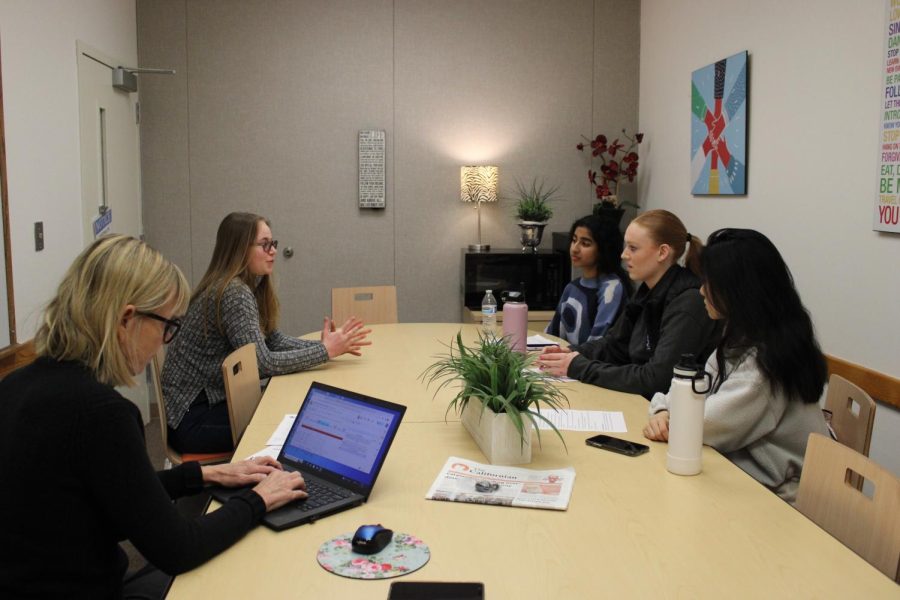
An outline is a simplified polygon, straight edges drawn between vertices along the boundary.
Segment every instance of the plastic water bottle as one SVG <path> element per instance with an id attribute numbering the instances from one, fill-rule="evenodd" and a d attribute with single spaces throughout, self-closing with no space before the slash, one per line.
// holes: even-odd
<path id="1" fill-rule="evenodd" d="M 496 335 L 497 301 L 493 295 L 491 290 L 487 290 L 482 302 L 482 330 L 484 335 L 492 337 Z"/>
<path id="2" fill-rule="evenodd" d="M 702 471 L 702 452 L 705 397 L 711 387 L 711 375 L 698 365 L 693 354 L 684 354 L 673 370 L 673 377 L 669 393 L 669 433 L 667 457 L 667 468 L 669 472 L 680 475 L 696 475 Z"/>
<path id="3" fill-rule="evenodd" d="M 507 339 L 512 350 L 522 353 L 527 353 L 527 337 L 528 307 L 525 302 L 524 293 L 517 291 L 507 291 L 502 294 L 503 303 L 503 323 L 502 327 L 503 337 Z"/>

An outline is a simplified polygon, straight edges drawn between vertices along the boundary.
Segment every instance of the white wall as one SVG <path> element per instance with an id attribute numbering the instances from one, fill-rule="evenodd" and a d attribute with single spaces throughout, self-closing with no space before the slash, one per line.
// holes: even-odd
<path id="1" fill-rule="evenodd" d="M 702 237 L 726 225 L 757 229 L 768 235 L 782 252 L 792 270 L 804 302 L 811 311 L 824 352 L 900 378 L 900 326 L 898 322 L 900 235 L 872 232 L 871 224 L 877 181 L 884 1 L 821 0 L 815 3 L 768 0 L 643 0 L 641 26 L 640 127 L 646 135 L 642 150 L 641 196 L 646 207 L 670 209 L 682 218 L 691 232 Z M 747 197 L 692 197 L 690 175 L 690 72 L 742 50 L 750 52 L 748 190 Z M 900 413 L 879 404 L 870 455 L 900 474 Z"/>
<path id="2" fill-rule="evenodd" d="M 76 44 L 79 39 L 100 50 L 137 64 L 135 7 L 134 0 L 18 0 L 3 0 L 0 4 L 0 53 L 2 64 L 4 107 L 17 337 L 20 342 L 30 339 L 34 334 L 41 309 L 53 294 L 64 271 L 84 245 L 82 240 Z M 36 220 L 44 223 L 45 249 L 39 253 L 34 250 L 33 227 Z"/>

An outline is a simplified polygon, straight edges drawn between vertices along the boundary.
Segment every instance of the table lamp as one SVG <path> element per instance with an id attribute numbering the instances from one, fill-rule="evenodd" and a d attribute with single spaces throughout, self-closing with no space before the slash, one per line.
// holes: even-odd
<path id="1" fill-rule="evenodd" d="M 475 252 L 486 252 L 490 250 L 490 244 L 482 244 L 481 233 L 480 206 L 482 202 L 495 202 L 499 199 L 497 194 L 498 182 L 498 166 L 461 166 L 461 186 L 460 199 L 464 202 L 475 202 L 476 206 L 478 229 L 478 243 L 469 245 L 467 250 Z"/>

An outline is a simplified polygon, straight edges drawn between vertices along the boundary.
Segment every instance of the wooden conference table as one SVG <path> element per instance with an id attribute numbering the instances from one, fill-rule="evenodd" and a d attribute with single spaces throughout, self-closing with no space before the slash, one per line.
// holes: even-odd
<path id="1" fill-rule="evenodd" d="M 372 344 L 361 357 L 342 357 L 318 369 L 273 379 L 235 454 L 240 459 L 260 450 L 285 414 L 296 412 L 310 382 L 316 380 L 409 406 L 368 504 L 278 534 L 261 526 L 217 558 L 175 580 L 168 598 L 280 598 L 385 599 L 391 580 L 352 580 L 328 573 L 315 560 L 321 543 L 367 523 L 381 523 L 396 531 L 415 534 L 431 547 L 430 563 L 400 580 L 481 581 L 489 599 L 567 599 L 597 597 L 815 597 L 898 598 L 897 585 L 713 450 L 704 447 L 704 472 L 696 477 L 678 477 L 665 471 L 666 444 L 650 442 L 650 452 L 634 459 L 585 446 L 586 432 L 564 432 L 568 453 L 552 432 L 543 436 L 543 450 L 535 445 L 531 469 L 574 466 L 577 476 L 567 512 L 430 501 L 423 498 L 449 455 L 485 462 L 485 458 L 453 414 L 446 423 L 443 415 L 452 391 L 444 390 L 435 397 L 418 378 L 461 328 L 466 341 L 477 337 L 475 325 L 443 324 L 373 325 Z M 640 442 L 648 404 L 643 398 L 577 383 L 562 384 L 572 408 L 623 411 L 629 432 L 615 435 Z"/>

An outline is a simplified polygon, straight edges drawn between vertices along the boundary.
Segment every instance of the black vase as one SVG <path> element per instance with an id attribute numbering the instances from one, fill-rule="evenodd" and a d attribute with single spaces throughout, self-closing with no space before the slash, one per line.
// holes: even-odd
<path id="1" fill-rule="evenodd" d="M 619 226 L 626 209 L 618 208 L 602 203 L 595 203 L 593 209 L 593 214 L 602 219 L 612 221 L 615 225 Z"/>

